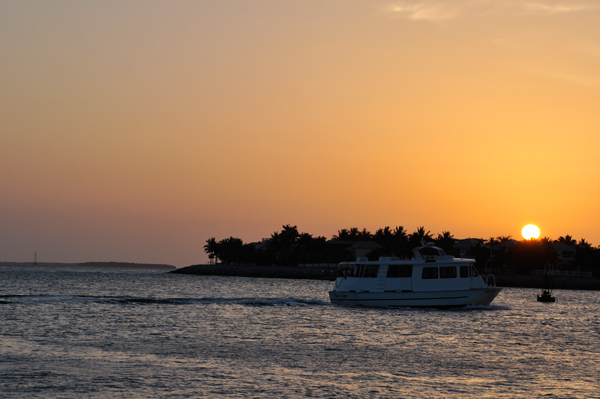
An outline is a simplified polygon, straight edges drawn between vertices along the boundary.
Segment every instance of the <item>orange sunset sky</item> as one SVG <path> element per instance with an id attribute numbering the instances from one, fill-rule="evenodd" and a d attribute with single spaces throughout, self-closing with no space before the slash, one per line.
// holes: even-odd
<path id="1" fill-rule="evenodd" d="M 289 223 L 302 231 L 330 238 L 340 228 L 403 226 L 410 232 L 422 225 L 435 234 L 448 230 L 458 238 L 509 235 L 520 240 L 523 225 L 533 223 L 550 239 L 567 234 L 600 245 L 600 3 L 596 1 L 534 0 L 381 1 L 377 0 L 0 1 L 0 261 L 32 261 L 35 250 L 41 262 L 113 261 L 167 263 L 182 266 L 206 261 L 202 247 L 207 238 L 235 236 L 246 242 L 260 240 Z"/>

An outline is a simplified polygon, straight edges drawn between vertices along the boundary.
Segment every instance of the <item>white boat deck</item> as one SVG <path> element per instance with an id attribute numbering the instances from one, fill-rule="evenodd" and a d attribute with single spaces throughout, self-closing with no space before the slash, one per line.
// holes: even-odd
<path id="1" fill-rule="evenodd" d="M 376 261 L 370 261 L 366 258 L 360 258 L 355 262 L 342 263 L 339 267 L 340 276 L 336 279 L 334 289 L 329 293 L 332 303 L 341 305 L 386 307 L 417 306 L 436 307 L 478 305 L 489 305 L 500 291 L 491 280 L 487 282 L 478 274 L 472 259 L 455 258 L 445 254 L 442 249 L 431 245 L 415 248 L 413 259 L 403 260 L 391 257 L 383 257 Z"/>

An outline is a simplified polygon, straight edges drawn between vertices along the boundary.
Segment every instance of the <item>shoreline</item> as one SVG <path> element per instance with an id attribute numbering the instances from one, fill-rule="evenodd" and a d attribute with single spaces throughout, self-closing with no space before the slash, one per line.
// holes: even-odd
<path id="1" fill-rule="evenodd" d="M 338 269 L 324 268 L 311 268 L 291 266 L 246 266 L 224 265 L 212 265 L 200 264 L 177 269 L 168 273 L 175 274 L 181 274 L 211 276 L 248 277 L 257 278 L 307 279 L 318 280 L 334 280 Z M 596 277 L 553 276 L 551 288 L 555 289 L 593 290 L 600 291 L 600 279 Z M 540 290 L 543 286 L 543 275 L 495 275 L 496 285 L 501 287 L 535 288 Z"/>
<path id="2" fill-rule="evenodd" d="M 199 264 L 177 269 L 169 272 L 171 274 L 187 274 L 192 275 L 215 276 L 245 277 L 262 278 L 302 279 L 323 280 L 334 280 L 338 269 L 324 268 L 310 268 L 291 266 L 254 266 L 213 265 Z"/>
<path id="3" fill-rule="evenodd" d="M 176 266 L 164 264 L 133 263 L 127 262 L 114 262 L 95 262 L 73 263 L 45 262 L 40 262 L 36 264 L 29 262 L 0 262 L 0 267 L 9 267 L 13 266 L 24 267 L 52 268 L 57 267 L 92 268 L 108 268 L 113 269 L 117 268 L 126 269 L 147 269 L 170 270 L 177 270 Z"/>

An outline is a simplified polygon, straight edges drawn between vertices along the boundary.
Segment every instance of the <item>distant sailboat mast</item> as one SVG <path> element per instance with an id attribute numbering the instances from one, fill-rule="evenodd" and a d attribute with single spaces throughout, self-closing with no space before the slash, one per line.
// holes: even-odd
<path id="1" fill-rule="evenodd" d="M 38 264 L 37 259 L 37 252 L 34 252 L 34 258 L 33 265 L 37 265 Z"/>

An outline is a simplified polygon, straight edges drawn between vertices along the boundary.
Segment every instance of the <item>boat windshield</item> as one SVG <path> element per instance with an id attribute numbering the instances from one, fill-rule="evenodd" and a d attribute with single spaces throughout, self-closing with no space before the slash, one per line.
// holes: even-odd
<path id="1" fill-rule="evenodd" d="M 378 274 L 379 270 L 379 265 L 372 265 L 356 264 L 353 271 L 351 268 L 351 277 L 376 278 Z"/>

